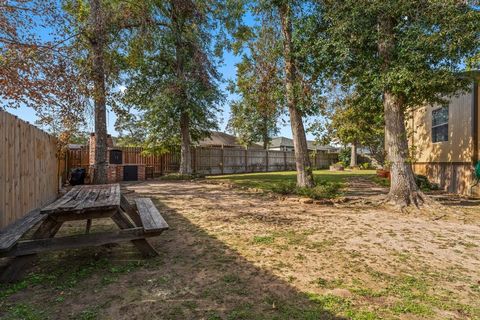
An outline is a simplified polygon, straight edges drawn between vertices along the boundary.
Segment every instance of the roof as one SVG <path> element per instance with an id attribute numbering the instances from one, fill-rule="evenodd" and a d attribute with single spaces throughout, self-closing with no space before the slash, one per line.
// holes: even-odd
<path id="1" fill-rule="evenodd" d="M 273 137 L 269 145 L 269 148 L 274 148 L 289 147 L 293 148 L 294 147 L 293 140 L 289 138 L 283 137 Z M 309 150 L 321 150 L 332 151 L 337 149 L 333 147 L 328 145 L 320 145 L 315 141 L 307 141 L 307 145 Z"/>
<path id="2" fill-rule="evenodd" d="M 207 147 L 208 146 L 212 147 L 214 146 L 218 146 L 241 147 L 245 147 L 239 143 L 237 137 L 223 132 L 216 131 L 212 131 L 211 136 L 204 139 L 198 142 L 198 145 Z M 249 148 L 262 148 L 262 146 L 256 144 L 252 144 Z"/>
<path id="3" fill-rule="evenodd" d="M 81 144 L 68 144 L 68 148 L 71 149 L 80 149 L 85 146 Z"/>

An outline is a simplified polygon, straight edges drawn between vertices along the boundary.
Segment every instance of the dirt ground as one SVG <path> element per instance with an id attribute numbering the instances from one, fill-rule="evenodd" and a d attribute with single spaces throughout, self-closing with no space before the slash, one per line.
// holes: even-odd
<path id="1" fill-rule="evenodd" d="M 404 214 L 381 207 L 340 202 L 333 205 L 307 204 L 294 197 L 281 197 L 266 193 L 254 192 L 207 181 L 182 182 L 168 181 L 149 181 L 144 183 L 123 185 L 128 198 L 151 197 L 169 224 L 170 229 L 151 241 L 161 254 L 158 258 L 143 260 L 130 244 L 41 255 L 26 280 L 16 284 L 2 287 L 0 291 L 0 316 L 4 319 L 480 319 L 480 202 L 441 194 L 432 195 L 451 209 L 438 215 Z M 347 196 L 367 197 L 385 191 L 361 180 L 352 182 Z M 61 233 L 68 234 L 84 229 L 83 225 L 72 224 L 61 228 Z M 92 226 L 97 229 L 113 228 L 109 221 Z"/>

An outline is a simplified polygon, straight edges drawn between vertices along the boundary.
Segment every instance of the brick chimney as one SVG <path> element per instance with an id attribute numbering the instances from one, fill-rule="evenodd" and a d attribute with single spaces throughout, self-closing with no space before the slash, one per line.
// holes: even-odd
<path id="1" fill-rule="evenodd" d="M 90 165 L 94 165 L 95 163 L 95 154 L 96 150 L 95 141 L 96 141 L 94 132 L 90 134 L 89 143 L 89 163 Z M 112 135 L 107 135 L 107 149 L 113 147 L 113 140 L 111 136 Z M 107 155 L 107 162 L 108 160 L 108 153 Z"/>

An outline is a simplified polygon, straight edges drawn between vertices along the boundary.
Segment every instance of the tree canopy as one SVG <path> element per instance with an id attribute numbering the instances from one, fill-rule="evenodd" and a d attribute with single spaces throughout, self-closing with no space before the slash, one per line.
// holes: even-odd
<path id="1" fill-rule="evenodd" d="M 240 98 L 231 104 L 230 117 L 228 124 L 228 128 L 239 137 L 240 142 L 246 146 L 256 142 L 262 141 L 266 149 L 272 136 L 278 133 L 280 117 L 285 110 L 284 88 L 282 80 L 283 75 L 281 63 L 281 44 L 278 40 L 280 32 L 277 27 L 266 25 L 257 28 L 247 46 L 248 53 L 244 54 L 241 62 L 236 65 L 237 69 L 236 81 L 231 84 L 231 92 L 238 94 Z"/>
<path id="2" fill-rule="evenodd" d="M 380 95 L 383 99 L 385 123 L 385 142 L 388 160 L 391 165 L 392 181 L 389 196 L 390 200 L 402 207 L 422 204 L 427 200 L 415 183 L 414 175 L 409 162 L 407 135 L 405 124 L 405 113 L 410 107 L 441 102 L 447 97 L 467 88 L 470 81 L 468 77 L 459 75 L 480 49 L 480 12 L 466 2 L 453 0 L 435 1 L 395 0 L 361 2 L 350 0 L 334 1 L 326 0 L 320 2 L 305 28 L 312 42 L 310 57 L 317 70 L 337 79 L 344 85 L 353 86 L 358 93 L 367 97 Z"/>

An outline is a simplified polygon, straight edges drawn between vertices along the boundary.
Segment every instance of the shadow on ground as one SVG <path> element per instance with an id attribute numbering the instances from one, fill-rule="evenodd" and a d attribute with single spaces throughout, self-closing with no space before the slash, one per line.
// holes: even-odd
<path id="1" fill-rule="evenodd" d="M 16 284 L 2 287 L 0 294 L 0 317 L 7 319 L 222 319 L 342 319 L 324 310 L 327 301 L 308 296 L 271 273 L 256 266 L 223 243 L 196 226 L 174 209 L 167 207 L 156 199 L 154 194 L 142 193 L 141 196 L 152 196 L 171 228 L 160 236 L 151 240 L 160 253 L 160 257 L 144 261 L 130 244 L 46 254 L 41 257 L 26 280 Z M 68 234 L 82 231 L 84 226 L 77 224 L 68 224 L 59 233 Z M 104 224 L 93 226 L 99 229 L 112 228 L 106 219 Z M 139 197 L 137 193 L 129 193 L 128 198 Z"/>

